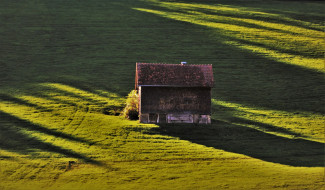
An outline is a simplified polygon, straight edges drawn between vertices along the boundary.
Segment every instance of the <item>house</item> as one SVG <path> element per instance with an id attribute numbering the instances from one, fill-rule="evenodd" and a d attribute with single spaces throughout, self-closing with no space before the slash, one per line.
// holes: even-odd
<path id="1" fill-rule="evenodd" d="M 211 89 L 214 83 L 212 65 L 196 65 L 184 64 L 182 61 L 182 64 L 167 64 L 145 63 L 137 63 L 136 68 L 135 87 L 139 95 L 139 118 L 141 123 L 202 123 L 207 124 L 211 123 Z"/>

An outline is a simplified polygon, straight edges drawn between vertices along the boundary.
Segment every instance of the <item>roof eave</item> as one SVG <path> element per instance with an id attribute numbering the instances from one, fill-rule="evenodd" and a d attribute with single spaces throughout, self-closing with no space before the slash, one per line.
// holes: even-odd
<path id="1" fill-rule="evenodd" d="M 137 85 L 138 87 L 142 86 L 140 87 L 189 87 L 187 88 L 194 87 L 208 88 L 212 88 L 212 86 L 195 86 L 197 85 L 193 86 L 179 85 Z"/>

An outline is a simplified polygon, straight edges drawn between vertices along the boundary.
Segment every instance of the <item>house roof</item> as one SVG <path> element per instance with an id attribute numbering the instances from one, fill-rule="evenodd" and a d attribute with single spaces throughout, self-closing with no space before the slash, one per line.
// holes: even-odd
<path id="1" fill-rule="evenodd" d="M 214 80 L 213 79 L 213 74 L 212 65 L 206 65 L 172 64 L 148 63 L 136 63 L 136 77 L 135 84 L 136 90 L 140 86 L 162 86 L 185 87 L 213 87 Z"/>

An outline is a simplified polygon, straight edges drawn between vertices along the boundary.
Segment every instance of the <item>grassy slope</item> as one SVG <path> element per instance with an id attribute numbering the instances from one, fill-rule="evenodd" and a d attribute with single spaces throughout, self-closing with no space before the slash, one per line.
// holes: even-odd
<path id="1" fill-rule="evenodd" d="M 0 34 L 6 38 L 0 38 L 0 142 L 0 189 L 96 189 L 112 187 L 118 189 L 145 187 L 145 188 L 178 189 L 245 188 L 249 189 L 282 188 L 294 189 L 311 188 L 318 189 L 324 186 L 324 133 L 323 78 L 324 66 L 321 59 L 324 53 L 323 28 L 323 3 L 268 1 L 262 4 L 258 1 L 126 1 L 36 1 L 1 1 L 0 12 Z M 145 125 L 116 116 L 103 114 L 123 106 L 124 96 L 133 88 L 135 61 L 177 63 L 182 60 L 198 64 L 213 64 L 216 84 L 213 93 L 213 126 L 167 126 Z M 66 166 L 68 161 L 77 161 L 70 167 Z"/>

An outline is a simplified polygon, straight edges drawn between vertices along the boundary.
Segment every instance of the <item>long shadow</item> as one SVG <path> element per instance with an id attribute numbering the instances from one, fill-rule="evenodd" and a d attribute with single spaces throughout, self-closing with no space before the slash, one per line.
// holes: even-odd
<path id="1" fill-rule="evenodd" d="M 47 134 L 47 135 L 51 135 L 56 137 L 74 141 L 87 144 L 90 145 L 94 144 L 94 142 L 80 138 L 61 132 L 49 129 L 39 125 L 34 124 L 26 120 L 24 120 L 9 114 L 4 112 L 0 111 L 0 117 L 2 122 L 7 122 L 13 124 L 18 127 L 21 128 L 29 130 L 31 130 Z"/>
<path id="2" fill-rule="evenodd" d="M 11 80 L 17 81 L 18 87 L 22 86 L 21 81 L 36 82 L 56 82 L 68 84 L 72 86 L 100 87 L 121 94 L 133 88 L 135 68 L 134 62 L 139 61 L 155 62 L 159 61 L 171 63 L 181 59 L 186 59 L 191 64 L 213 64 L 215 81 L 215 87 L 213 91 L 213 97 L 237 103 L 284 111 L 307 111 L 324 113 L 324 107 L 321 100 L 324 96 L 324 78 L 323 74 L 296 66 L 288 65 L 268 59 L 223 43 L 228 38 L 222 37 L 222 32 L 197 25 L 192 24 L 141 13 L 131 8 L 138 7 L 152 8 L 148 4 L 141 1 L 125 1 L 113 2 L 107 1 L 105 6 L 100 6 L 95 2 L 84 4 L 80 3 L 77 10 L 82 15 L 99 15 L 95 17 L 68 15 L 74 22 L 68 22 L 65 15 L 70 11 L 66 3 L 73 4 L 73 0 L 59 4 L 48 1 L 44 3 L 52 8 L 47 10 L 48 14 L 38 17 L 36 13 L 35 20 L 31 17 L 30 24 L 37 24 L 51 27 L 52 32 L 48 33 L 36 30 L 34 34 L 24 30 L 20 31 L 25 34 L 20 39 L 12 38 L 13 42 L 19 44 L 24 44 L 27 38 L 35 48 L 19 48 L 11 51 L 7 50 L 12 42 L 3 41 L 4 56 L 1 64 L 7 62 L 13 69 L 9 75 Z M 87 42 L 101 43 L 99 45 L 83 46 L 79 48 L 68 48 L 69 42 L 80 44 Z M 246 1 L 217 1 L 226 5 L 245 6 Z M 185 4 L 191 2 L 217 4 L 212 0 L 185 0 Z M 1 33 L 4 37 L 12 34 L 8 24 Z M 19 26 L 20 22 L 24 23 L 22 19 L 12 20 L 11 26 Z M 17 8 L 18 18 L 24 18 L 23 11 Z M 63 27 L 61 26 L 80 25 L 80 27 Z M 52 49 L 47 48 L 41 49 L 47 45 L 52 45 Z M 94 23 L 101 27 L 89 27 Z M 68 51 L 56 54 L 52 52 L 60 52 L 64 49 Z M 26 59 L 30 60 L 30 65 L 24 63 Z M 111 12 L 111 17 L 107 17 L 107 12 Z M 105 59 L 105 64 L 101 64 L 101 59 Z M 89 9 L 87 5 L 91 5 L 94 9 Z M 263 7 L 256 3 L 256 8 Z M 36 57 L 35 52 L 42 52 Z M 37 20 L 36 18 L 44 18 L 44 20 Z M 62 45 L 68 47 L 62 49 Z M 1 74 L 7 74 L 1 70 Z"/>
<path id="3" fill-rule="evenodd" d="M 246 13 L 247 14 L 242 14 L 235 12 L 230 13 L 226 12 L 218 11 L 212 9 L 196 7 L 197 8 L 185 8 L 176 10 L 172 8 L 163 8 L 159 7 L 159 9 L 163 10 L 170 13 L 180 13 L 188 15 L 189 17 L 193 16 L 197 16 L 197 13 L 191 13 L 191 10 L 196 9 L 201 13 L 206 14 L 206 18 L 201 17 L 201 21 L 206 21 L 220 23 L 224 23 L 234 25 L 241 26 L 249 28 L 269 30 L 270 31 L 275 31 L 283 33 L 290 34 L 294 35 L 298 33 L 290 31 L 284 29 L 274 28 L 248 22 L 244 20 L 236 20 L 238 21 L 232 20 L 230 21 L 225 19 L 211 18 L 211 16 L 222 16 L 227 18 L 236 19 L 249 19 L 257 21 L 263 21 L 269 23 L 274 23 L 291 25 L 299 27 L 306 29 L 309 29 L 318 31 L 322 31 L 321 29 L 313 28 L 297 23 L 293 21 L 282 20 L 282 18 L 273 18 L 269 16 L 257 15 L 250 14 Z M 303 36 L 305 36 L 302 34 L 298 34 Z"/>
<path id="4" fill-rule="evenodd" d="M 302 56 L 305 58 L 309 58 L 313 59 L 322 58 L 323 56 L 319 53 L 318 55 L 314 54 L 312 54 L 309 52 L 304 52 L 295 50 L 287 49 L 279 47 L 275 47 L 270 44 L 268 44 L 261 42 L 256 42 L 248 40 L 236 38 L 234 37 L 228 37 L 228 39 L 238 42 L 242 44 L 249 45 L 258 46 L 256 47 L 264 48 L 270 50 L 276 51 L 282 53 L 288 54 L 294 56 Z"/>
<path id="5" fill-rule="evenodd" d="M 225 44 L 224 41 L 233 41 L 234 39 L 225 35 L 221 30 L 205 27 L 198 25 L 166 18 L 156 15 L 155 19 L 167 20 L 171 23 L 175 23 L 175 26 L 182 26 L 185 28 L 191 28 L 192 33 L 186 34 L 201 43 L 193 42 L 193 49 L 186 49 L 186 56 L 189 63 L 206 63 L 213 64 L 215 85 L 212 91 L 213 98 L 221 99 L 227 101 L 235 103 L 243 104 L 254 107 L 258 107 L 275 110 L 279 110 L 291 112 L 302 112 L 325 113 L 324 107 L 322 103 L 324 99 L 324 76 L 321 72 L 295 65 L 288 64 L 273 60 L 260 54 L 248 51 L 232 45 Z M 198 31 L 204 31 L 205 36 L 197 37 Z M 199 50 L 200 44 L 204 44 L 205 53 Z M 161 55 L 173 54 L 164 50 Z M 179 44 L 186 39 L 186 35 L 184 35 Z M 183 49 L 187 46 L 174 49 L 177 54 L 177 49 Z M 161 42 L 161 46 L 167 45 Z M 196 52 L 203 53 L 200 55 Z"/>
<path id="6" fill-rule="evenodd" d="M 30 136 L 24 133 L 19 130 L 19 126 L 15 123 L 7 122 L 2 122 L 0 125 L 0 149 L 6 150 L 12 152 L 33 156 L 39 150 L 47 152 L 59 153 L 67 157 L 70 157 L 80 159 L 85 162 L 100 166 L 104 164 L 100 162 L 92 159 L 88 157 L 68 149 L 61 148 L 50 143 L 44 142 L 36 138 Z"/>
<path id="7" fill-rule="evenodd" d="M 22 99 L 17 98 L 6 94 L 0 94 L 0 100 L 5 101 L 7 101 L 22 105 L 30 107 L 33 107 L 40 110 L 41 111 L 52 111 L 54 110 L 41 106 L 40 106 L 36 104 L 31 103 Z"/>
<path id="8" fill-rule="evenodd" d="M 76 93 L 63 90 L 55 88 L 54 86 L 51 90 L 51 92 L 54 92 L 64 96 L 80 99 L 81 103 L 82 102 L 93 104 L 95 105 L 98 104 L 96 105 L 103 103 L 101 102 L 85 96 L 80 95 Z M 62 101 L 60 100 L 58 99 L 58 101 Z M 70 103 L 74 104 L 73 102 Z M 49 96 L 48 96 L 46 97 L 51 97 Z M 66 101 L 64 102 L 69 102 L 67 101 Z M 54 97 L 53 99 L 55 99 Z"/>
<path id="9" fill-rule="evenodd" d="M 248 29 L 261 29 L 267 31 L 278 32 L 279 34 L 282 33 L 289 34 L 293 36 L 296 36 L 297 38 L 307 36 L 304 34 L 298 34 L 294 32 L 285 30 L 283 29 L 278 29 L 270 27 L 263 26 L 256 24 L 251 23 L 244 21 L 237 21 L 224 19 L 208 18 L 200 18 L 200 21 L 206 22 L 219 23 L 229 24 L 235 26 L 239 26 L 244 27 Z M 284 48 L 280 46 L 275 47 L 275 45 L 273 44 L 267 44 L 264 42 L 254 42 L 254 41 L 235 38 L 232 38 L 235 40 L 241 42 L 245 44 L 256 45 L 260 47 L 263 47 L 271 50 L 275 50 L 282 53 L 288 53 L 292 55 L 303 56 L 307 58 L 323 58 L 323 53 L 318 51 L 319 52 L 311 54 L 309 51 L 303 51 L 300 49 L 292 49 Z M 197 16 L 196 14 L 192 14 L 185 11 L 179 10 L 178 11 L 168 12 L 171 13 L 175 13 L 175 12 L 184 14 L 189 18 L 193 17 L 193 19 Z M 218 13 L 214 13 L 206 16 L 214 16 L 216 15 L 221 16 L 225 16 L 229 18 L 241 18 L 236 15 L 226 15 Z M 274 36 L 269 36 L 267 37 L 274 40 L 277 38 Z M 282 24 L 283 23 L 275 22 L 276 23 Z M 255 20 L 257 19 L 255 18 L 251 18 Z M 230 38 L 232 37 L 227 37 Z"/>
<path id="10" fill-rule="evenodd" d="M 233 58 L 231 58 L 225 62 L 221 60 L 218 64 L 213 64 L 215 85 L 212 90 L 213 97 L 219 99 L 219 98 L 236 103 L 267 108 L 267 109 L 280 110 L 292 112 L 299 111 L 305 112 L 306 111 L 324 114 L 325 111 L 322 102 L 324 99 L 324 87 L 323 73 L 318 72 L 305 68 L 300 67 L 295 65 L 291 65 L 267 59 L 261 55 L 255 55 L 244 50 L 239 50 L 231 51 L 235 48 L 225 46 L 225 48 L 234 53 Z M 235 61 L 232 64 L 231 60 Z"/>
<path id="11" fill-rule="evenodd" d="M 44 97 L 49 100 L 61 103 L 62 104 L 69 105 L 67 106 L 77 107 L 78 105 L 78 104 L 72 101 L 64 100 L 59 98 L 55 98 L 57 97 L 51 95 L 47 95 L 43 93 L 41 93 L 41 97 Z"/>
<path id="12" fill-rule="evenodd" d="M 105 89 L 103 85 L 100 85 L 89 82 L 90 83 L 80 83 L 80 81 L 76 81 L 70 80 L 69 81 L 65 80 L 60 80 L 58 79 L 54 81 L 54 83 L 58 83 L 66 85 L 83 90 L 84 91 L 97 95 L 102 96 L 104 98 L 108 98 L 106 97 L 94 90 L 95 89 L 102 89 L 109 92 L 113 92 L 118 95 L 121 96 L 121 94 L 114 89 L 109 86 L 105 86 Z"/>
<path id="13" fill-rule="evenodd" d="M 203 8 L 198 8 L 201 12 L 199 13 L 205 13 L 207 14 L 207 18 L 200 18 L 199 20 L 204 22 L 219 23 L 229 24 L 235 26 L 239 26 L 244 27 L 248 29 L 262 29 L 264 30 L 282 33 L 289 34 L 298 38 L 306 36 L 303 34 L 298 34 L 294 32 L 276 28 L 268 27 L 257 24 L 250 23 L 245 21 L 239 21 L 229 20 L 225 19 L 209 18 L 209 16 L 224 16 L 228 18 L 243 18 L 234 13 L 230 14 L 224 14 L 217 12 L 208 13 L 200 10 Z M 288 53 L 292 55 L 303 56 L 307 58 L 323 58 L 323 53 L 318 51 L 312 54 L 308 51 L 303 51 L 300 49 L 296 49 L 292 48 L 290 49 L 279 46 L 275 47 L 275 44 L 267 44 L 264 42 L 255 42 L 251 40 L 246 40 L 227 36 L 229 37 L 226 38 L 235 40 L 245 44 L 254 45 L 272 50 L 275 50 L 282 53 Z M 158 6 L 159 10 L 163 10 L 167 13 L 172 14 L 177 13 L 184 14 L 184 16 L 188 18 L 192 18 L 196 20 L 197 15 L 186 10 L 170 10 L 166 8 L 159 8 Z M 277 38 L 274 36 L 264 36 L 274 40 Z M 253 19 L 259 22 L 261 19 L 253 17 L 249 19 Z M 278 21 L 273 23 L 285 24 L 289 24 L 287 23 L 278 22 Z M 265 21 L 269 22 L 269 18 L 263 20 L 261 21 Z M 219 28 L 215 30 L 220 30 Z"/>
<path id="14" fill-rule="evenodd" d="M 234 117 L 229 120 L 230 123 L 234 123 L 240 125 L 252 125 L 257 127 L 257 128 L 262 130 L 265 131 L 275 132 L 296 137 L 307 137 L 301 134 L 297 133 L 296 133 L 292 131 L 288 130 L 287 129 L 278 127 L 268 124 L 255 121 L 254 121 L 247 119 L 235 117 Z"/>
<path id="15" fill-rule="evenodd" d="M 72 88 L 76 88 L 76 89 L 84 91 L 87 93 L 98 96 L 102 98 L 101 100 L 97 100 L 93 98 L 86 95 L 79 94 L 75 92 L 66 90 L 51 86 L 45 86 L 41 89 L 46 92 L 53 92 L 63 96 L 69 97 L 76 98 L 80 100 L 79 102 L 83 102 L 84 104 L 91 105 L 95 105 L 100 106 L 105 104 L 104 98 L 105 99 L 114 99 L 114 97 L 108 97 L 103 95 L 98 92 L 95 91 L 89 87 L 81 87 L 84 85 L 80 84 L 76 87 L 76 86 L 71 85 L 71 83 L 61 83 L 59 84 L 67 85 Z M 71 101 L 58 98 L 55 97 L 55 95 L 48 95 L 45 93 L 40 93 L 42 97 L 46 97 L 47 99 L 66 104 L 72 106 L 78 106 L 78 104 L 71 100 Z"/>
<path id="16" fill-rule="evenodd" d="M 84 103 L 84 105 L 93 105 L 101 107 L 101 111 L 106 114 L 111 115 L 113 114 L 118 115 L 124 107 L 123 106 L 119 106 L 113 105 L 109 106 L 105 105 L 106 102 L 102 100 L 97 100 L 93 99 L 90 97 L 83 96 L 73 92 L 66 91 L 52 87 L 46 87 L 44 91 L 47 91 L 54 92 L 61 95 L 68 97 L 76 98 L 82 100 L 80 101 Z M 33 95 L 43 98 L 57 102 L 61 104 L 70 105 L 68 106 L 78 107 L 79 105 L 75 101 L 71 100 L 66 100 L 58 98 L 54 95 L 50 95 L 41 92 L 37 95 Z M 104 99 L 115 99 L 113 98 L 119 99 L 119 97 L 108 97 L 92 90 L 88 91 L 88 92 L 99 96 Z M 87 107 L 85 107 L 86 110 L 90 109 Z M 83 89 L 81 89 L 85 91 L 87 90 Z"/>
<path id="17" fill-rule="evenodd" d="M 236 18 L 247 19 L 251 19 L 269 22 L 277 23 L 281 22 L 281 24 L 286 24 L 313 30 L 319 31 L 323 31 L 324 30 L 311 26 L 309 26 L 305 24 L 297 22 L 298 21 L 302 20 L 306 20 L 306 14 L 302 13 L 297 13 L 289 12 L 291 13 L 281 11 L 273 10 L 266 10 L 265 13 L 278 14 L 280 15 L 275 18 L 266 15 L 260 14 L 244 14 L 219 11 L 207 8 L 201 8 L 197 7 L 197 8 L 200 12 L 213 15 L 217 15 Z M 191 1 L 185 0 L 187 1 L 177 1 L 179 2 L 188 4 L 189 3 L 207 4 L 207 5 L 211 4 L 211 6 L 216 6 L 215 2 L 210 0 L 206 2 L 202 1 L 193 0 Z M 217 2 L 222 4 L 222 6 L 228 6 L 230 5 L 236 8 L 240 5 L 240 2 L 237 2 L 226 1 L 222 2 Z M 324 17 L 315 15 L 312 16 L 308 15 L 313 19 L 307 19 L 307 21 L 313 21 L 317 20 L 322 21 Z M 288 15 L 298 20 L 294 21 L 296 20 L 285 19 L 285 17 L 280 16 L 281 15 Z M 179 9 L 180 10 L 173 10 L 176 12 L 181 12 L 185 12 Z M 242 4 L 243 7 L 247 7 L 247 3 L 245 4 L 246 3 Z M 260 9 L 260 7 L 255 7 L 255 9 L 258 8 Z M 283 31 L 285 30 L 281 30 L 279 31 Z"/>
<path id="18" fill-rule="evenodd" d="M 222 121 L 213 120 L 211 125 L 198 125 L 178 124 L 171 125 L 169 124 L 159 125 L 159 128 L 155 128 L 148 132 L 151 134 L 158 134 L 178 137 L 183 140 L 187 140 L 191 142 L 231 152 L 242 154 L 259 159 L 270 162 L 293 166 L 304 167 L 324 167 L 324 143 L 315 142 L 297 138 L 298 139 L 290 139 L 266 133 L 247 127 Z"/>

